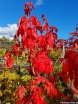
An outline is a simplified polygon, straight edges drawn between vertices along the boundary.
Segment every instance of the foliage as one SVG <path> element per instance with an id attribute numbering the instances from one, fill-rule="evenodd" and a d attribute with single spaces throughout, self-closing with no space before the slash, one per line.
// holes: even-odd
<path id="1" fill-rule="evenodd" d="M 57 81 L 50 81 L 50 80 L 53 76 L 54 68 L 54 64 L 53 60 L 48 57 L 49 52 L 49 48 L 54 47 L 54 43 L 57 39 L 57 34 L 56 34 L 58 30 L 55 26 L 49 26 L 48 22 L 44 15 L 42 15 L 42 20 L 43 18 L 44 25 L 41 25 L 41 24 L 37 18 L 38 17 L 32 16 L 29 17 L 30 13 L 30 11 L 34 9 L 34 7 L 32 3 L 31 2 L 27 2 L 24 7 L 24 11 L 26 15 L 21 18 L 18 24 L 18 29 L 15 35 L 14 39 L 16 40 L 16 44 L 13 46 L 13 50 L 8 52 L 5 56 L 6 62 L 4 66 L 6 68 L 7 65 L 10 68 L 12 68 L 14 61 L 12 55 L 15 55 L 17 58 L 22 54 L 28 49 L 28 61 L 30 64 L 30 68 L 27 69 L 29 72 L 31 76 L 31 81 L 29 81 L 29 83 L 25 85 L 19 86 L 17 90 L 16 89 L 16 93 L 15 97 L 17 100 L 16 104 L 22 104 L 22 102 L 27 103 L 25 102 L 30 103 L 36 104 L 39 103 L 45 104 L 47 103 L 46 99 L 48 98 L 46 97 L 58 98 L 58 89 L 57 91 L 55 84 L 56 86 Z M 21 41 L 19 41 L 19 37 L 21 36 Z M 38 35 L 38 31 L 40 31 L 40 35 Z M 27 95 L 29 91 L 29 95 L 27 98 Z M 45 35 L 44 33 L 45 31 Z M 47 97 L 46 95 L 47 93 Z M 57 80 L 57 77 L 56 78 Z"/>
<path id="2" fill-rule="evenodd" d="M 31 76 L 27 75 L 22 75 L 21 78 L 19 74 L 15 74 L 17 73 L 14 71 L 11 72 L 10 70 L 6 70 L 6 73 L 4 70 L 0 75 L 0 99 L 2 102 L 2 104 L 4 100 L 6 104 L 7 103 L 13 104 L 12 103 L 14 104 L 15 102 L 14 95 L 15 97 L 15 91 L 18 87 L 20 83 L 23 84 L 23 83 L 27 83 L 31 78 Z"/>

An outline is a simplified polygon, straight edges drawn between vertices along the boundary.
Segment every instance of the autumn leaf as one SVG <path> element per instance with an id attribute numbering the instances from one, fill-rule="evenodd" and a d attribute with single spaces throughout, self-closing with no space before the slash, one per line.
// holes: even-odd
<path id="1" fill-rule="evenodd" d="M 19 55 L 20 53 L 20 44 L 18 43 L 14 45 L 13 48 L 13 52 L 15 55 Z"/>
<path id="2" fill-rule="evenodd" d="M 26 4 L 24 6 L 24 11 L 27 16 L 31 15 L 30 14 L 30 10 L 31 12 L 34 8 L 33 4 L 31 3 L 33 2 L 26 2 Z"/>
<path id="3" fill-rule="evenodd" d="M 52 83 L 47 79 L 42 76 L 38 76 L 40 77 L 36 77 L 36 78 L 33 82 L 33 84 L 39 85 L 41 82 L 44 86 L 44 89 L 50 97 L 57 97 L 58 95 L 58 94 L 57 90 L 53 84 L 54 83 Z"/>
<path id="4" fill-rule="evenodd" d="M 6 63 L 9 68 L 13 68 L 12 67 L 14 63 L 14 61 L 12 57 L 9 57 L 6 62 Z"/>
<path id="5" fill-rule="evenodd" d="M 36 57 L 33 61 L 33 64 L 34 68 L 38 70 L 40 74 L 42 73 L 49 74 L 47 73 L 52 73 L 53 71 L 53 62 L 45 55 L 46 54 L 42 52 L 41 54 L 38 54 L 37 59 Z"/>
<path id="6" fill-rule="evenodd" d="M 69 65 L 68 60 L 65 60 L 63 63 L 62 69 L 64 73 L 65 72 L 69 71 Z"/>
<path id="7" fill-rule="evenodd" d="M 16 91 L 15 98 L 19 98 L 20 100 L 24 97 L 25 93 L 26 90 L 25 90 L 24 86 L 21 85 Z"/>
<path id="8" fill-rule="evenodd" d="M 31 99 L 32 100 L 32 104 L 47 104 L 45 100 L 44 100 L 42 96 L 39 96 L 41 95 L 35 92 L 33 92 Z"/>
<path id="9" fill-rule="evenodd" d="M 57 32 L 59 30 L 54 26 L 50 26 L 51 31 L 53 32 Z"/>
<path id="10" fill-rule="evenodd" d="M 31 92 L 35 92 L 41 95 L 42 95 L 42 88 L 38 87 L 39 86 L 32 85 L 31 88 Z"/>
<path id="11" fill-rule="evenodd" d="M 31 20 L 33 25 L 38 26 L 42 25 L 41 24 L 39 20 L 38 20 L 36 16 L 31 16 Z"/>

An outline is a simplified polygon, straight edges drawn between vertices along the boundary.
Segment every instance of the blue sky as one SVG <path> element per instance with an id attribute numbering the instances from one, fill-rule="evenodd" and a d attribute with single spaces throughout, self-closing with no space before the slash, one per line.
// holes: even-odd
<path id="1" fill-rule="evenodd" d="M 69 32 L 75 31 L 76 24 L 78 24 L 78 0 L 26 0 L 28 1 L 24 0 L 0 0 L 0 37 L 4 35 L 7 37 L 13 37 L 15 33 L 15 32 L 17 29 L 17 24 L 19 19 L 23 16 L 24 16 L 24 6 L 25 2 L 30 1 L 31 3 L 32 1 L 35 6 L 35 10 L 33 10 L 31 14 L 37 16 L 37 17 L 42 23 L 41 15 L 44 14 L 45 14 L 45 16 L 48 20 L 49 25 L 54 26 L 56 26 L 58 29 L 58 33 L 57 33 L 59 38 L 67 39 L 69 36 Z"/>

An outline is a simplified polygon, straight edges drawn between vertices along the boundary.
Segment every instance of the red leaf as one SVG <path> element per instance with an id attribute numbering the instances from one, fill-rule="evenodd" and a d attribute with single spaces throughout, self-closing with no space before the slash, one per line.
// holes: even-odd
<path id="1" fill-rule="evenodd" d="M 31 12 L 34 8 L 33 4 L 31 3 L 33 2 L 26 2 L 25 6 L 24 7 L 24 11 L 27 16 L 31 15 L 30 14 L 30 10 Z"/>
<path id="2" fill-rule="evenodd" d="M 34 47 L 34 42 L 31 38 L 27 38 L 27 48 L 31 49 L 29 50 L 32 51 Z"/>
<path id="3" fill-rule="evenodd" d="M 23 97 L 22 103 L 26 104 L 30 104 L 31 97 L 29 96 L 24 98 Z"/>
<path id="4" fill-rule="evenodd" d="M 41 35 L 38 37 L 38 44 L 40 47 L 44 46 L 45 42 L 45 37 Z"/>
<path id="5" fill-rule="evenodd" d="M 33 38 L 36 39 L 38 38 L 38 34 L 35 28 L 32 29 Z"/>
<path id="6" fill-rule="evenodd" d="M 37 93 L 34 92 L 32 95 L 32 99 L 31 97 L 32 101 L 32 103 L 35 104 L 47 104 L 45 100 Z"/>
<path id="7" fill-rule="evenodd" d="M 30 37 L 31 39 L 32 35 L 32 28 L 30 27 L 28 27 L 26 31 L 27 33 L 27 37 Z"/>
<path id="8" fill-rule="evenodd" d="M 42 34 L 44 30 L 43 31 L 43 26 L 39 25 L 41 26 L 38 25 L 36 26 L 35 26 L 37 30 L 41 32 L 41 34 Z"/>
<path id="9" fill-rule="evenodd" d="M 13 51 L 15 55 L 19 55 L 20 54 L 19 50 L 20 52 L 20 43 L 19 45 L 18 43 L 13 46 Z"/>
<path id="10" fill-rule="evenodd" d="M 36 16 L 31 16 L 31 20 L 33 25 L 36 25 L 40 26 L 41 24 L 37 18 Z"/>
<path id="11" fill-rule="evenodd" d="M 36 57 L 33 61 L 33 64 L 34 68 L 38 70 L 40 74 L 41 73 L 45 73 L 46 74 L 54 72 L 53 71 L 53 63 L 42 51 L 41 54 L 38 54 L 37 59 Z"/>
<path id="12" fill-rule="evenodd" d="M 56 85 L 56 78 L 53 76 L 49 76 L 47 79 L 52 83 L 55 85 Z"/>
<path id="13" fill-rule="evenodd" d="M 57 32 L 58 30 L 55 26 L 51 26 L 50 28 L 52 32 Z"/>
<path id="14" fill-rule="evenodd" d="M 20 28 L 24 28 L 23 29 L 25 32 L 26 28 L 28 21 L 28 17 L 27 19 L 24 15 L 19 21 L 18 25 L 18 29 Z"/>
<path id="15" fill-rule="evenodd" d="M 76 67 L 77 69 L 78 67 L 78 55 L 75 57 L 74 64 Z"/>
<path id="16" fill-rule="evenodd" d="M 68 51 L 67 53 L 66 51 L 66 58 L 70 60 L 71 61 L 73 61 L 74 58 L 75 60 L 76 52 L 72 51 Z"/>
<path id="17" fill-rule="evenodd" d="M 22 37 L 22 41 L 25 41 L 26 39 L 26 34 L 23 34 Z"/>
<path id="18" fill-rule="evenodd" d="M 25 86 L 20 86 L 16 91 L 15 98 L 19 98 L 21 100 L 25 94 L 25 90 L 26 91 L 24 87 Z"/>
<path id="19" fill-rule="evenodd" d="M 9 57 L 7 60 L 7 62 L 6 62 L 10 69 L 11 68 L 12 68 L 14 62 L 13 58 Z"/>
<path id="20" fill-rule="evenodd" d="M 47 94 L 51 97 L 57 97 L 58 95 L 58 93 L 56 89 L 52 83 L 48 82 L 47 82 L 44 89 L 47 90 Z"/>
<path id="21" fill-rule="evenodd" d="M 54 41 L 58 39 L 58 37 L 56 33 L 53 33 L 53 35 Z"/>
<path id="22" fill-rule="evenodd" d="M 32 87 L 31 85 L 31 92 L 35 92 L 39 94 L 40 95 L 42 95 L 42 88 L 41 88 L 37 86 L 33 85 Z"/>
<path id="23" fill-rule="evenodd" d="M 67 60 L 66 59 L 64 63 L 63 61 L 63 65 L 62 68 L 63 72 L 65 72 L 69 71 L 69 64 Z"/>
<path id="24" fill-rule="evenodd" d="M 22 43 L 22 44 L 24 51 L 27 47 L 27 43 L 26 38 Z"/>
<path id="25" fill-rule="evenodd" d="M 52 47 L 54 46 L 53 34 L 49 33 L 50 34 L 47 34 L 46 38 L 46 42 L 47 46 Z"/>
<path id="26" fill-rule="evenodd" d="M 43 18 L 43 22 L 48 23 L 47 19 L 44 17 Z"/>
<path id="27" fill-rule="evenodd" d="M 74 86 L 76 89 L 77 91 L 78 89 L 78 85 L 77 81 L 78 83 L 78 78 L 74 78 Z M 77 73 L 77 75 L 78 75 L 78 74 Z"/>
<path id="28" fill-rule="evenodd" d="M 48 92 L 46 93 L 51 97 L 57 97 L 58 95 L 58 93 L 54 85 L 50 82 L 48 82 L 50 81 L 45 78 L 41 76 L 37 77 L 33 82 L 34 84 L 38 84 L 39 86 L 40 83 L 44 83 L 44 90 Z"/>
<path id="29" fill-rule="evenodd" d="M 43 25 L 43 29 L 47 31 L 49 27 L 48 23 L 46 23 Z"/>
<path id="30" fill-rule="evenodd" d="M 78 36 L 78 33 L 76 32 L 70 32 L 69 34 L 73 35 L 74 36 Z"/>

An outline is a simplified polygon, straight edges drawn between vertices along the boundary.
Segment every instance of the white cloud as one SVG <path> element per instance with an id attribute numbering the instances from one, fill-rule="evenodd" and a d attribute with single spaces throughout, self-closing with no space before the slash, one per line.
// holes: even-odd
<path id="1" fill-rule="evenodd" d="M 7 24 L 7 26 L 5 27 L 0 27 L 0 39 L 3 35 L 4 36 L 11 39 L 13 38 L 16 32 L 17 28 L 17 24 Z"/>
<path id="2" fill-rule="evenodd" d="M 36 5 L 42 5 L 43 4 L 43 0 L 37 0 L 35 4 Z"/>

